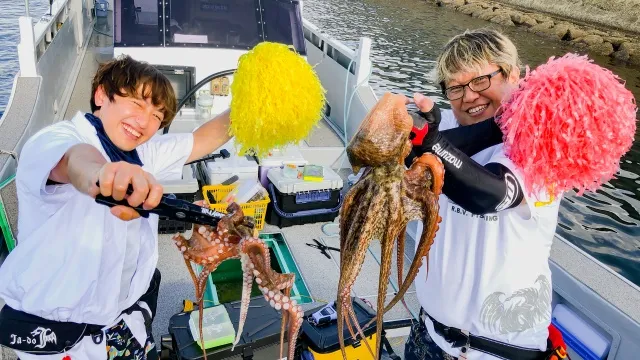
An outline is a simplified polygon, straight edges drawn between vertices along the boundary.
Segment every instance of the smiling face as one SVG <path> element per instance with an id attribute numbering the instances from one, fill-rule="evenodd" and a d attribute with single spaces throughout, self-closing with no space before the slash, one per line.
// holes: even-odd
<path id="1" fill-rule="evenodd" d="M 488 28 L 481 28 L 467 31 L 452 38 L 444 47 L 436 62 L 435 73 L 435 82 L 446 88 L 458 85 L 465 85 L 477 77 L 493 74 L 489 79 L 490 86 L 485 78 L 484 82 L 477 79 L 470 85 L 479 92 L 471 90 L 469 86 L 464 87 L 462 93 L 452 94 L 448 92 L 447 96 L 458 123 L 463 126 L 480 122 L 494 116 L 503 101 L 517 85 L 520 72 L 520 62 L 517 50 L 512 41 L 498 31 Z"/>
<path id="2" fill-rule="evenodd" d="M 159 129 L 164 119 L 164 114 L 161 107 L 155 106 L 150 97 L 143 98 L 142 93 L 142 86 L 139 90 L 137 97 L 113 95 L 113 102 L 109 98 L 101 85 L 96 91 L 94 98 L 95 104 L 101 108 L 93 113 L 101 119 L 106 133 L 113 143 L 122 150 L 129 151 L 149 140 Z"/>
<path id="3" fill-rule="evenodd" d="M 92 82 L 91 111 L 101 119 L 106 133 L 113 143 L 123 151 L 130 151 L 147 141 L 160 129 L 170 124 L 176 113 L 176 106 L 177 100 L 172 86 L 168 79 L 154 67 L 146 63 L 134 60 L 126 55 L 100 66 Z"/>
<path id="4" fill-rule="evenodd" d="M 504 74 L 501 72 L 490 78 L 491 83 L 489 87 L 485 90 L 478 92 L 472 90 L 467 86 L 463 88 L 464 93 L 463 97 L 459 99 L 450 101 L 453 112 L 460 125 L 464 126 L 474 124 L 494 116 L 502 101 L 516 86 L 518 79 L 518 73 L 513 71 L 507 79 Z M 495 71 L 501 69 L 498 65 L 488 64 L 487 65 L 478 67 L 481 71 L 471 71 L 461 72 L 453 76 L 452 80 L 444 82 L 447 88 L 453 86 L 466 84 L 480 76 L 491 74 Z"/>

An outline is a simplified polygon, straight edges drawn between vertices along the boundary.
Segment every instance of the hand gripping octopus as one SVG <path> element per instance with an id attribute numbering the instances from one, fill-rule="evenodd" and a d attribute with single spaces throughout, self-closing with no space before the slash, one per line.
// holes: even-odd
<path id="1" fill-rule="evenodd" d="M 361 269 L 368 246 L 373 239 L 381 240 L 381 264 L 377 305 L 378 313 L 376 319 L 376 349 L 380 349 L 380 336 L 383 315 L 401 299 L 415 278 L 423 258 L 427 256 L 440 222 L 438 198 L 443 186 L 444 168 L 439 158 L 432 154 L 426 153 L 415 160 L 409 169 L 405 171 L 404 160 L 411 150 L 410 133 L 414 122 L 407 111 L 404 96 L 387 93 L 380 100 L 363 121 L 358 131 L 347 148 L 347 155 L 355 173 L 362 167 L 366 167 L 363 177 L 347 192 L 340 214 L 340 275 L 337 300 L 338 334 L 343 356 L 346 360 L 343 331 L 345 320 L 352 337 L 356 337 L 352 324 L 371 352 L 371 348 L 362 332 L 352 307 L 351 290 Z M 421 220 L 424 225 L 415 256 L 406 278 L 402 280 L 404 246 L 406 226 L 410 220 Z M 397 238 L 398 293 L 385 308 L 384 303 L 391 266 L 393 246 Z M 379 358 L 376 350 L 374 358 Z"/>
<path id="2" fill-rule="evenodd" d="M 282 310 L 280 358 L 282 358 L 285 328 L 288 314 L 289 321 L 288 330 L 288 359 L 293 359 L 297 336 L 302 323 L 303 312 L 295 300 L 289 298 L 294 281 L 295 274 L 279 274 L 272 269 L 270 263 L 269 249 L 265 243 L 253 234 L 249 225 L 254 220 L 249 217 L 245 217 L 239 205 L 233 202 L 227 209 L 227 216 L 220 220 L 216 228 L 195 224 L 192 236 L 188 240 L 179 234 L 173 238 L 176 245 L 183 255 L 196 289 L 196 298 L 199 305 L 199 318 L 200 340 L 204 345 L 202 330 L 203 298 L 208 276 L 224 261 L 230 259 L 240 259 L 243 272 L 243 283 L 239 324 L 237 331 L 237 336 L 233 344 L 233 349 L 241 337 L 249 306 L 252 283 L 254 278 L 268 303 L 277 310 Z M 202 271 L 197 277 L 190 265 L 191 261 L 204 267 Z M 203 348 L 204 357 L 206 360 L 206 352 Z"/>

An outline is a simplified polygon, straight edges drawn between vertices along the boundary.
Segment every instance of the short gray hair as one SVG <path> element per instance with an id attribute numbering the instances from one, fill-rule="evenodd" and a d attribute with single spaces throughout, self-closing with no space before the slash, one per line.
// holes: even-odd
<path id="1" fill-rule="evenodd" d="M 520 71 L 521 64 L 516 47 L 510 39 L 496 30 L 488 28 L 479 28 L 481 29 L 469 30 L 452 38 L 444 47 L 442 52 L 436 62 L 436 66 L 433 72 L 434 81 L 444 87 L 444 83 L 452 79 L 457 74 L 461 72 L 479 72 L 481 68 L 489 64 L 494 64 L 500 67 L 505 77 L 508 78 L 512 71 Z"/>

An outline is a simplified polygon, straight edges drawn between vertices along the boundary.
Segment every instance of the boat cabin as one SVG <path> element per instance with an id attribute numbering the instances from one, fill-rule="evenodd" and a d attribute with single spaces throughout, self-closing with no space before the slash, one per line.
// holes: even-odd
<path id="1" fill-rule="evenodd" d="M 179 102 L 196 83 L 217 72 L 235 69 L 240 56 L 260 42 L 269 41 L 286 44 L 300 54 L 306 55 L 301 5 L 298 0 L 114 0 L 113 19 L 113 39 L 114 55 L 128 54 L 137 59 L 149 62 L 161 70 L 172 81 Z M 223 77 L 211 84 L 211 95 L 228 95 L 227 86 L 230 80 Z M 195 98 L 191 98 L 183 104 L 186 109 L 195 108 Z M 220 110 L 226 103 L 214 106 Z"/>

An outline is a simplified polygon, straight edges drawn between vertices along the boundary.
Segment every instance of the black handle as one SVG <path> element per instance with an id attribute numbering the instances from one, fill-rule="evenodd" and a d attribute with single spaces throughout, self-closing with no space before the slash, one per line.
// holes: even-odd
<path id="1" fill-rule="evenodd" d="M 118 206 L 120 205 L 132 208 L 138 212 L 143 218 L 148 218 L 150 211 L 145 209 L 140 206 L 134 207 L 130 205 L 126 199 L 118 201 L 112 197 L 108 197 L 98 194 L 95 199 L 96 203 L 97 203 L 111 207 Z M 127 195 L 131 195 L 134 190 L 131 184 L 130 184 L 127 190 Z M 96 184 L 99 188 L 99 182 L 96 182 Z"/>

